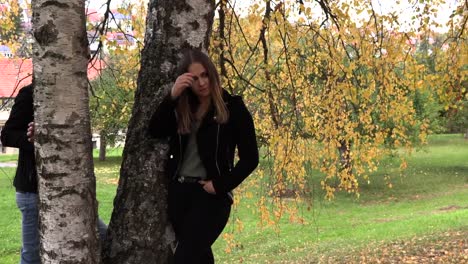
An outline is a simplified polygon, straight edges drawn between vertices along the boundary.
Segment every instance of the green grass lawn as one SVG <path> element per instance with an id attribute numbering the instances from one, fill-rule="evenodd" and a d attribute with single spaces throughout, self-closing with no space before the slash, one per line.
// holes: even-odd
<path id="1" fill-rule="evenodd" d="M 0 155 L 0 162 L 16 162 L 17 160 L 17 158 L 18 154 L 3 154 L 5 155 Z"/>
<path id="2" fill-rule="evenodd" d="M 317 186 L 314 196 L 309 202 L 312 206 L 308 211 L 305 205 L 299 213 L 305 218 L 306 224 L 293 224 L 286 221 L 281 222 L 279 233 L 272 227 L 261 227 L 258 220 L 259 216 L 253 209 L 245 210 L 246 205 L 255 208 L 255 198 L 243 200 L 237 213 L 243 222 L 244 229 L 239 233 L 234 226 L 230 227 L 236 234 L 237 245 L 231 254 L 223 254 L 226 244 L 222 239 L 218 240 L 215 246 L 218 258 L 223 263 L 307 263 L 326 262 L 327 257 L 345 256 L 356 249 L 365 248 L 369 245 L 382 245 L 397 240 L 408 240 L 415 237 L 432 236 L 438 237 L 442 233 L 448 230 L 460 230 L 468 236 L 468 142 L 459 135 L 432 135 L 428 146 L 406 157 L 409 167 L 403 171 L 399 170 L 398 159 L 388 157 L 383 160 L 378 171 L 370 175 L 370 184 L 361 184 L 359 200 L 354 194 L 339 193 L 333 201 L 323 200 L 324 193 Z M 383 177 L 389 176 L 393 187 L 389 188 Z M 319 186 L 321 178 L 312 180 L 312 185 Z"/>
<path id="3" fill-rule="evenodd" d="M 346 262 L 349 256 L 359 250 L 388 245 L 400 241 L 413 241 L 416 237 L 428 241 L 440 237 L 447 231 L 461 232 L 466 237 L 468 233 L 468 142 L 459 135 L 432 135 L 428 146 L 406 157 L 409 166 L 404 172 L 398 169 L 398 159 L 389 157 L 384 158 L 378 171 L 370 176 L 370 184 L 362 184 L 360 188 L 360 198 L 346 193 L 338 193 L 333 201 L 324 200 L 322 191 L 317 187 L 306 204 L 300 205 L 298 214 L 305 220 L 304 224 L 290 223 L 286 217 L 276 226 L 261 226 L 256 208 L 258 197 L 243 198 L 239 206 L 232 211 L 231 220 L 239 217 L 244 228 L 240 230 L 232 220 L 224 231 L 234 233 L 234 244 L 230 246 L 231 252 L 226 254 L 227 242 L 221 237 L 213 246 L 218 263 L 325 263 Z M 0 168 L 0 264 L 18 263 L 20 240 L 20 216 L 14 201 L 14 190 L 11 185 L 15 168 Z M 100 206 L 99 211 L 101 218 L 107 223 L 111 214 L 121 159 L 121 150 L 109 153 L 110 157 L 104 162 L 95 161 L 97 180 L 97 194 Z M 311 179 L 311 186 L 319 186 L 320 177 Z M 390 177 L 393 188 L 388 188 L 385 176 Z"/>

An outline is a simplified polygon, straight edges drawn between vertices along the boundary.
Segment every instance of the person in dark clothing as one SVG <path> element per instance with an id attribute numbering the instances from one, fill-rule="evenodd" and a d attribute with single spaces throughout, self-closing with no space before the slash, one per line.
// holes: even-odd
<path id="1" fill-rule="evenodd" d="M 15 99 L 15 102 L 10 113 L 10 116 L 1 132 L 1 141 L 3 146 L 18 148 L 19 150 L 18 163 L 15 177 L 13 183 L 16 189 L 16 199 L 17 205 L 22 214 L 22 235 L 21 264 L 32 263 L 40 263 L 39 252 L 39 238 L 37 228 L 38 211 L 37 202 L 38 198 L 37 191 L 37 178 L 35 166 L 34 146 L 32 142 L 28 141 L 27 132 L 28 124 L 33 121 L 34 116 L 33 111 L 33 85 L 31 84 L 22 88 Z"/>
<path id="2" fill-rule="evenodd" d="M 31 84 L 22 88 L 15 99 L 9 118 L 2 129 L 0 138 L 3 145 L 9 147 L 19 148 L 18 164 L 13 184 L 16 190 L 16 199 L 17 205 L 22 215 L 22 244 L 20 264 L 40 264 L 39 246 L 38 213 L 38 190 L 37 173 L 35 164 L 34 143 L 34 129 L 33 92 L 34 86 Z M 98 222 L 98 227 L 101 239 L 105 238 L 107 226 L 99 219 Z"/>
<path id="3" fill-rule="evenodd" d="M 161 138 L 169 137 L 170 148 L 166 171 L 170 179 L 168 203 L 169 217 L 176 235 L 177 243 L 174 255 L 174 263 L 215 263 L 211 246 L 224 229 L 229 217 L 232 201 L 232 192 L 258 165 L 259 157 L 253 120 L 241 97 L 231 95 L 221 87 L 220 78 L 214 65 L 208 56 L 197 50 L 188 50 L 179 65 L 179 75 L 171 89 L 151 118 L 149 126 L 150 137 Z M 239 159 L 234 165 L 234 156 L 237 147 Z"/>

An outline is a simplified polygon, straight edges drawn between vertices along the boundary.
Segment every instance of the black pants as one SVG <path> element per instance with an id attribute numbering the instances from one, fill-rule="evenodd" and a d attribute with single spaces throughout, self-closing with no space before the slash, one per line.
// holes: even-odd
<path id="1" fill-rule="evenodd" d="M 169 216 L 175 232 L 177 241 L 177 246 L 174 257 L 174 264 L 207 264 L 214 263 L 214 257 L 211 248 L 212 245 L 223 230 L 228 220 L 231 208 L 232 201 L 227 194 L 217 194 L 215 195 L 207 193 L 199 183 L 180 183 L 174 180 L 169 187 Z"/>

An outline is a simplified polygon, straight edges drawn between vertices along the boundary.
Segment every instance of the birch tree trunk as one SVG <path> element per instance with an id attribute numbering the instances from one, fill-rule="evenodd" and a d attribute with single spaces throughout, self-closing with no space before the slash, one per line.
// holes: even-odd
<path id="1" fill-rule="evenodd" d="M 149 119 L 176 78 L 175 70 L 183 48 L 195 47 L 207 50 L 214 16 L 214 0 L 149 0 L 145 44 L 141 58 L 141 66 L 132 117 L 129 124 L 124 151 L 120 179 L 108 232 L 108 240 L 105 244 L 104 257 L 104 262 L 109 264 L 130 263 L 168 263 L 172 256 L 171 244 L 174 238 L 167 216 L 167 181 L 164 171 L 165 158 L 168 148 L 166 140 L 149 140 L 147 133 Z"/>
<path id="2" fill-rule="evenodd" d="M 39 180 L 39 196 L 41 255 L 42 263 L 82 263 L 91 264 L 100 262 L 99 245 L 97 233 L 97 211 L 95 193 L 95 180 L 93 172 L 92 147 L 88 97 L 87 75 L 88 47 L 85 25 L 85 0 L 64 0 L 58 1 L 32 0 L 33 26 L 35 41 L 33 62 L 36 87 L 34 93 L 36 130 L 35 135 L 35 142 L 37 165 Z"/>

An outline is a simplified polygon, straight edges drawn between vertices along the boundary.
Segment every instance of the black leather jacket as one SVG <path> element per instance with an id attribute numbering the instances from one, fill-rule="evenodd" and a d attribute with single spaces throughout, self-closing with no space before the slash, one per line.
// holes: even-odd
<path id="1" fill-rule="evenodd" d="M 34 148 L 33 144 L 27 140 L 27 134 L 28 123 L 33 121 L 33 85 L 28 85 L 21 89 L 15 99 L 15 102 L 10 113 L 9 119 L 6 122 L 1 132 L 1 141 L 3 146 L 19 148 L 18 164 L 14 181 L 14 185 L 19 192 L 37 192 L 37 174 L 35 164 Z"/>
<path id="2" fill-rule="evenodd" d="M 241 97 L 237 96 L 231 96 L 228 92 L 224 91 L 223 98 L 229 111 L 229 119 L 227 123 L 223 124 L 218 124 L 215 119 L 213 106 L 212 106 L 205 116 L 196 135 L 199 155 L 206 170 L 208 179 L 213 180 L 213 185 L 217 193 L 226 193 L 232 190 L 240 184 L 257 166 L 259 161 L 259 157 L 253 120 Z M 182 135 L 177 132 L 177 124 L 175 108 L 177 101 L 171 99 L 170 95 L 167 95 L 151 118 L 149 129 L 150 136 L 158 138 L 169 137 L 170 150 L 166 168 L 167 175 L 172 179 L 176 177 L 179 170 L 188 140 L 188 135 Z M 236 146 L 238 150 L 239 161 L 234 165 L 234 156 Z"/>

